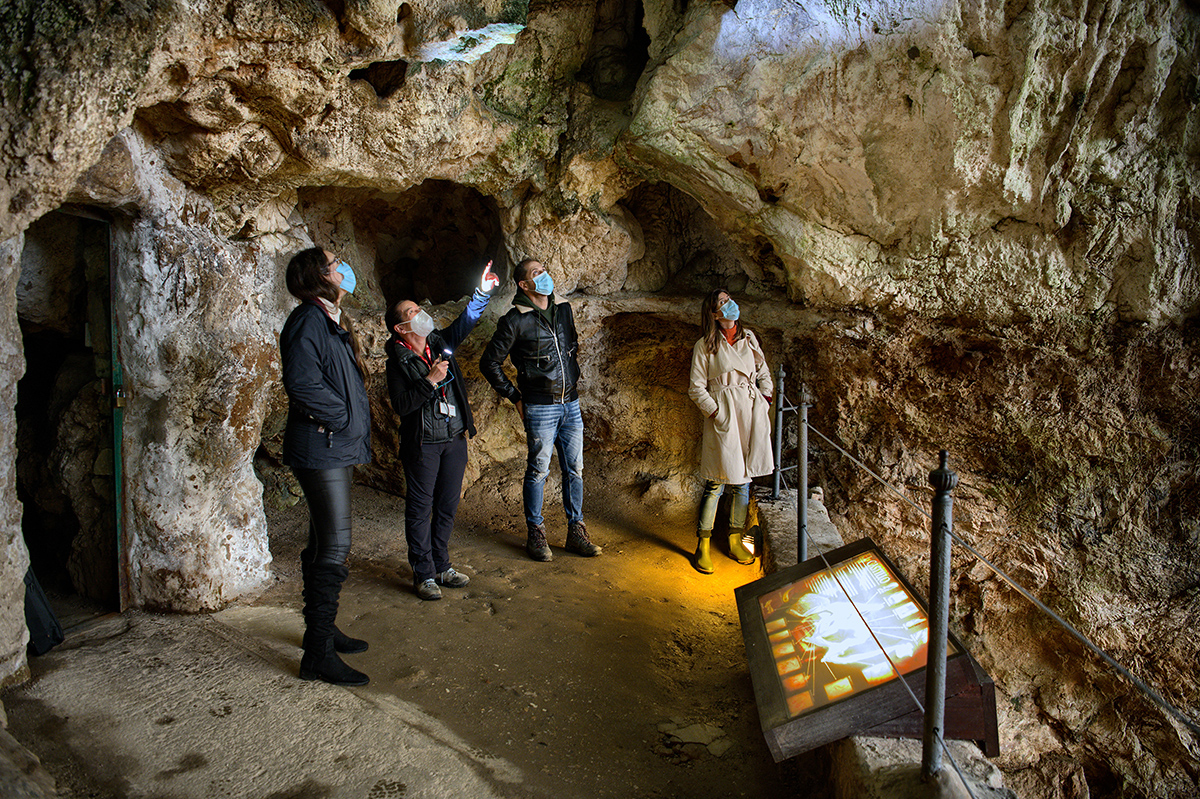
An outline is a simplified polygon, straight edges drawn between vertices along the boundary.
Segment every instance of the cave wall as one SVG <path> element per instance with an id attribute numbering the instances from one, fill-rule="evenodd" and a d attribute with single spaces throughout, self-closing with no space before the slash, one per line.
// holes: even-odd
<path id="1" fill-rule="evenodd" d="M 0 373 L 0 451 L 0 490 L 4 499 L 0 504 L 0 686 L 27 678 L 28 672 L 25 656 L 25 646 L 29 639 L 24 616 L 25 574 L 29 566 L 29 555 L 23 539 L 21 526 L 22 508 L 16 497 L 16 416 L 17 384 L 25 369 L 21 332 L 17 315 L 16 290 L 20 275 L 20 259 L 25 237 L 18 235 L 0 243 L 0 286 L 5 300 L 0 308 L 0 349 L 4 366 Z"/>
<path id="2" fill-rule="evenodd" d="M 741 0 L 734 9 L 721 2 L 692 4 L 660 63 L 638 89 L 637 108 L 620 151 L 634 164 L 648 166 L 699 200 L 725 228 L 768 237 L 786 266 L 790 296 L 796 300 L 1011 320 L 1117 308 L 1123 317 L 1157 322 L 1196 312 L 1200 289 L 1193 259 L 1196 213 L 1197 29 L 1194 3 L 1095 3 L 885 2 L 780 4 L 769 0 Z"/>
<path id="3" fill-rule="evenodd" d="M 1195 710 L 1200 692 L 1190 674 L 1197 609 L 1197 372 L 1200 14 L 1190 2 L 767 2 L 429 2 L 287 0 L 130 4 L 17 0 L 0 9 L 1 64 L 0 276 L 14 286 L 24 229 L 67 201 L 112 217 L 121 354 L 129 381 L 126 427 L 128 552 L 134 604 L 183 611 L 213 609 L 257 591 L 270 576 L 263 498 L 295 497 L 276 461 L 285 401 L 278 379 L 276 336 L 291 306 L 282 275 L 290 254 L 313 243 L 343 253 L 365 279 L 349 306 L 368 348 L 376 461 L 359 480 L 396 491 L 395 430 L 382 382 L 382 307 L 396 293 L 425 294 L 440 321 L 453 318 L 459 265 L 420 279 L 422 238 L 387 232 L 418 217 L 459 227 L 438 257 L 510 265 L 530 253 L 543 260 L 578 308 L 588 449 L 619 486 L 652 503 L 693 503 L 696 422 L 680 372 L 695 335 L 699 295 L 718 282 L 737 292 L 770 357 L 816 391 L 815 425 L 919 495 L 936 449 L 949 448 L 962 480 L 961 529 L 1181 706 Z M 1084 784 L 1096 795 L 1185 795 L 1197 778 L 1197 742 L 1047 628 L 987 573 L 962 560 L 954 618 L 996 674 L 1007 731 L 1005 769 L 1034 795 L 1071 796 L 1066 786 Z M 812 464 L 833 513 L 883 542 L 915 582 L 923 579 L 923 523 L 819 444 Z M 513 481 L 482 476 L 519 470 L 524 454 L 515 415 L 477 378 L 470 388 L 479 426 L 466 483 L 511 505 Z M 19 580 L 27 563 L 12 479 L 5 479 L 0 562 L 0 681 L 24 672 Z M 7 415 L 23 365 L 13 289 L 5 313 Z M 470 364 L 512 295 L 507 281 L 461 356 Z M 0 459 L 11 473 L 14 442 L 2 433 Z M 1159 640 L 1182 641 L 1161 658 Z"/>
<path id="4" fill-rule="evenodd" d="M 837 381 L 815 383 L 810 422 L 929 511 L 932 494 L 927 475 L 937 467 L 936 449 L 946 447 L 961 481 L 955 492 L 955 532 L 1186 713 L 1196 705 L 1196 685 L 1179 677 L 1200 654 L 1191 631 L 1200 620 L 1196 589 L 1200 566 L 1200 433 L 1194 400 L 1200 365 L 1197 323 L 1156 329 L 1091 320 L 1040 324 L 998 325 L 863 314 L 859 324 L 783 331 L 781 342 L 791 367 L 799 374 L 837 374 Z M 1077 797 L 1080 785 L 1098 796 L 1186 796 L 1196 793 L 1195 737 L 1143 697 L 962 547 L 954 546 L 951 624 L 996 681 L 1005 782 L 1021 796 Z M 810 479 L 824 486 L 827 504 L 842 530 L 875 538 L 918 586 L 928 584 L 929 520 L 863 473 L 846 467 L 846 458 L 814 435 Z M 1143 746 L 1154 749 L 1154 757 L 1131 756 Z"/>

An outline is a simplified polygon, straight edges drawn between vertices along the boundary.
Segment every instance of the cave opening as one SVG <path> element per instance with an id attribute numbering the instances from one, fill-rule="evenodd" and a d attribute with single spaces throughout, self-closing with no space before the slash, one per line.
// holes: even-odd
<path id="1" fill-rule="evenodd" d="M 376 190 L 309 188 L 299 190 L 300 208 L 318 245 L 340 252 L 362 274 L 370 273 L 369 292 L 356 292 L 355 301 L 364 306 L 377 302 L 382 310 L 403 299 L 440 304 L 469 297 L 477 285 L 484 264 L 491 259 L 502 281 L 511 273 L 505 259 L 503 236 L 497 204 L 474 189 L 447 181 L 432 179 L 402 193 L 383 193 Z"/>
<path id="2" fill-rule="evenodd" d="M 51 596 L 61 616 L 64 597 L 73 596 L 84 603 L 97 602 L 106 610 L 119 608 L 116 466 L 114 461 L 113 408 L 110 389 L 112 371 L 110 301 L 110 225 L 85 209 L 51 211 L 26 230 L 17 291 L 18 316 L 27 368 L 19 383 L 15 412 L 17 427 L 17 495 L 23 506 L 22 530 L 36 578 Z"/>
<path id="3" fill-rule="evenodd" d="M 741 240 L 724 231 L 695 199 L 668 183 L 646 182 L 633 188 L 619 203 L 637 220 L 642 231 L 645 248 L 643 257 L 629 264 L 624 289 L 628 291 L 657 292 L 701 297 L 715 288 L 724 288 L 733 294 L 742 294 L 760 298 L 786 298 L 783 264 L 769 242 L 761 236 L 753 240 Z"/>
<path id="4" fill-rule="evenodd" d="M 349 74 L 350 80 L 365 80 L 373 89 L 378 97 L 382 99 L 389 98 L 404 85 L 408 66 L 408 62 L 401 60 L 396 61 L 374 62 L 363 68 L 352 70 Z"/>
<path id="5" fill-rule="evenodd" d="M 590 85 L 595 96 L 603 100 L 626 101 L 631 98 L 649 59 L 650 39 L 643 26 L 644 9 L 641 0 L 600 0 L 597 6 L 589 52 L 577 76 L 579 80 Z"/>

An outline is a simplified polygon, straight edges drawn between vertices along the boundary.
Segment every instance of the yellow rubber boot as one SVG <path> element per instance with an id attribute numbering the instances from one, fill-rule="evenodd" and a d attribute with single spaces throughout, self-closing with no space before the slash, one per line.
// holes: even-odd
<path id="1" fill-rule="evenodd" d="M 713 574 L 713 565 L 711 557 L 710 548 L 711 537 L 707 536 L 699 536 L 694 562 L 695 569 L 704 574 Z"/>
<path id="2" fill-rule="evenodd" d="M 730 557 L 740 564 L 745 565 L 752 564 L 755 560 L 755 555 L 745 547 L 742 540 L 743 536 L 743 530 L 738 530 L 729 534 L 729 547 Z"/>

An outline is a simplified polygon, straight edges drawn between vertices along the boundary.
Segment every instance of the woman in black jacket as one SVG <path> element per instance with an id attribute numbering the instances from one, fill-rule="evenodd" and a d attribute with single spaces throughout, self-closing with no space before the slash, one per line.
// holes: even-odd
<path id="1" fill-rule="evenodd" d="M 439 585 L 460 588 L 469 584 L 469 578 L 452 567 L 448 549 L 468 456 L 467 439 L 476 433 L 465 384 L 454 353 L 479 320 L 499 280 L 487 262 L 479 286 L 461 315 L 445 329 L 438 330 L 427 312 L 412 300 L 402 300 L 391 307 L 384 320 L 392 336 L 388 342 L 387 380 L 393 408 L 400 417 L 401 444 L 400 453 L 406 479 L 405 534 L 415 593 L 423 600 L 439 600 L 442 596 Z"/>
<path id="2" fill-rule="evenodd" d="M 301 486 L 310 511 L 309 542 L 301 554 L 305 628 L 299 676 L 307 680 L 319 679 L 337 685 L 366 685 L 368 677 L 345 664 L 336 653 L 365 652 L 368 643 L 342 634 L 335 624 L 341 585 L 349 574 L 345 565 L 351 544 L 350 491 L 353 465 L 370 462 L 370 413 L 359 346 L 348 316 L 340 310 L 340 300 L 354 289 L 355 277 L 351 267 L 320 248 L 309 248 L 294 256 L 287 267 L 286 287 L 301 303 L 290 315 L 280 335 L 283 384 L 290 400 L 283 446 L 283 462 L 292 468 Z"/>

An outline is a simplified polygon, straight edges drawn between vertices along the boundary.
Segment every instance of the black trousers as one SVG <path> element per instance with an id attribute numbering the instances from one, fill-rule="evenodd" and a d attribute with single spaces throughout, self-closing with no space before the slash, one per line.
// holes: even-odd
<path id="1" fill-rule="evenodd" d="M 408 559 L 414 575 L 414 585 L 451 568 L 448 546 L 461 493 L 462 482 L 467 462 L 467 442 L 464 435 L 448 442 L 424 445 L 401 452 L 401 459 L 405 470 L 406 484 L 405 532 L 408 549 Z"/>
<path id="2" fill-rule="evenodd" d="M 312 469 L 292 468 L 303 490 L 310 513 L 309 539 L 307 548 L 301 553 L 305 625 L 303 647 L 307 657 L 318 658 L 325 656 L 333 642 L 341 587 L 349 573 L 345 565 L 351 543 L 350 487 L 353 466 L 333 469 Z"/>
<path id="3" fill-rule="evenodd" d="M 353 466 L 330 469 L 315 469 L 293 468 L 293 472 L 302 488 L 310 513 L 309 539 L 307 548 L 301 554 L 302 562 L 310 565 L 316 563 L 340 566 L 345 564 L 351 547 L 351 511 L 350 494 Z"/>

